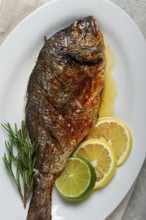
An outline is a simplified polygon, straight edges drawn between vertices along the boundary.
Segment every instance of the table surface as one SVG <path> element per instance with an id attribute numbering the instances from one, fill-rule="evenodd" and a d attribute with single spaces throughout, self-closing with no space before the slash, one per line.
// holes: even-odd
<path id="1" fill-rule="evenodd" d="M 135 185 L 126 197 L 119 206 L 112 214 L 107 220 L 146 220 L 146 206 L 145 208 L 146 200 L 146 161 L 143 167 L 137 180 Z M 38 7 L 43 4 L 50 0 L 0 0 L 0 43 L 2 43 L 6 37 L 17 24 L 30 13 Z M 125 10 L 136 23 L 146 39 L 146 0 L 111 0 Z M 10 12 L 11 9 L 11 14 Z"/>

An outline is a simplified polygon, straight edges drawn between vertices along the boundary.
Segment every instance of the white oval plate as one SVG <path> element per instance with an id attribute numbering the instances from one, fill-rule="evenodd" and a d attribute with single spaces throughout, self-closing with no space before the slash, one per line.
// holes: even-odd
<path id="1" fill-rule="evenodd" d="M 146 80 L 146 46 L 145 41 L 139 30 L 129 16 L 118 7 L 109 1 L 101 0 L 60 0 L 45 5 L 33 13 L 17 26 L 17 27 L 9 36 L 3 44 L 0 49 L 0 122 L 20 123 L 24 117 L 25 97 L 26 90 L 29 77 L 39 51 L 44 43 L 43 39 L 46 34 L 47 38 L 75 20 L 82 17 L 90 15 L 94 15 L 100 24 L 102 31 L 115 56 L 116 64 L 112 74 L 116 81 L 117 85 L 117 96 L 115 106 L 115 116 L 121 119 L 127 123 L 132 131 L 133 139 L 133 148 L 129 158 L 123 166 L 118 169 L 116 174 L 111 182 L 104 188 L 95 192 L 85 201 L 77 204 L 73 204 L 63 201 L 58 195 L 54 189 L 53 194 L 53 220 L 85 220 L 94 219 L 103 220 L 114 210 L 123 199 L 133 184 L 141 168 L 145 158 L 145 152 L 146 140 L 145 136 L 146 126 L 146 119 L 145 115 L 146 111 L 146 92 L 145 88 Z M 27 210 L 23 209 L 19 196 L 13 184 L 10 180 L 3 165 L 2 159 L 0 159 L 0 215 L 0 219 L 22 220 L 26 220 Z M 6 138 L 5 134 L 1 128 L 0 149 L 0 158 L 1 158 L 5 151 L 4 142 Z"/>

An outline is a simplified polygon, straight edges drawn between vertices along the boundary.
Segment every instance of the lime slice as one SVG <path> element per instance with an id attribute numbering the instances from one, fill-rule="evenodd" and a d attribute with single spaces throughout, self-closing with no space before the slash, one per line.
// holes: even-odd
<path id="1" fill-rule="evenodd" d="M 119 120 L 115 118 L 111 117 L 106 117 L 104 118 L 100 118 L 95 126 L 89 135 L 88 139 L 89 138 L 98 138 L 106 141 L 114 148 L 117 158 L 117 165 L 119 166 L 123 164 L 125 162 L 129 155 L 131 151 L 132 145 L 132 136 L 130 130 L 126 124 Z"/>
<path id="2" fill-rule="evenodd" d="M 113 148 L 106 142 L 102 140 L 96 139 L 90 139 L 81 143 L 79 147 L 77 149 L 74 154 L 76 156 L 80 156 L 90 161 L 94 168 L 96 173 L 96 182 L 94 188 L 95 189 L 97 189 L 107 185 L 112 178 L 115 173 L 117 165 L 117 161 L 115 152 Z"/>
<path id="3" fill-rule="evenodd" d="M 61 195 L 67 198 L 72 199 L 82 199 L 90 193 L 95 185 L 96 177 L 95 171 L 92 165 L 86 160 L 82 158 L 78 157 L 70 157 L 65 168 L 61 175 L 58 177 L 55 183 L 57 189 Z"/>

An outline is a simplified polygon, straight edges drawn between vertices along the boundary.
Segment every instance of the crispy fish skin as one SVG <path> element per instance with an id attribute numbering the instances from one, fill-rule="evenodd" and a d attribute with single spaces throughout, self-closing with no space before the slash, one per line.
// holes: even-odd
<path id="1" fill-rule="evenodd" d="M 45 44 L 40 52 L 36 65 L 33 70 L 29 82 L 27 91 L 26 122 L 31 140 L 37 140 L 39 144 L 36 154 L 36 168 L 38 171 L 34 178 L 35 185 L 28 213 L 27 220 L 51 220 L 51 196 L 53 184 L 63 169 L 69 157 L 86 135 L 88 135 L 96 120 L 102 93 L 104 86 L 104 42 L 102 34 L 93 17 L 90 16 L 76 21 L 68 27 L 58 32 L 45 42 Z"/>

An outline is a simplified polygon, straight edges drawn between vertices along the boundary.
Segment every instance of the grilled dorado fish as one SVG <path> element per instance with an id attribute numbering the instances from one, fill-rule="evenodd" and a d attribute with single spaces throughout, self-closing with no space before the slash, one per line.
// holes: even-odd
<path id="1" fill-rule="evenodd" d="M 76 21 L 68 27 L 60 31 L 47 40 L 39 54 L 37 62 L 30 77 L 27 93 L 26 118 L 26 122 L 31 140 L 37 140 L 39 144 L 36 154 L 36 168 L 38 171 L 34 178 L 35 185 L 28 213 L 27 220 L 51 220 L 51 196 L 53 184 L 63 169 L 69 157 L 86 135 L 88 135 L 96 120 L 102 93 L 104 86 L 104 43 L 102 34 L 99 29 L 94 18 L 90 16 Z"/>

